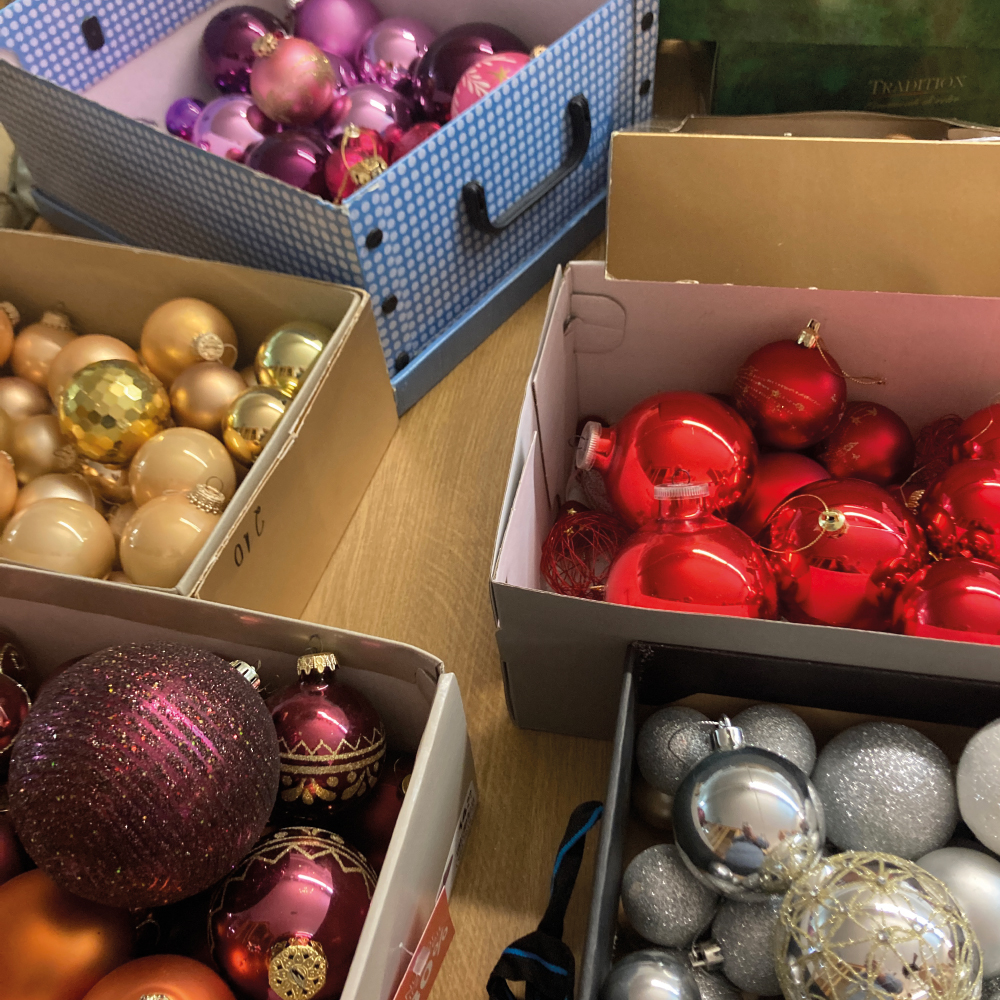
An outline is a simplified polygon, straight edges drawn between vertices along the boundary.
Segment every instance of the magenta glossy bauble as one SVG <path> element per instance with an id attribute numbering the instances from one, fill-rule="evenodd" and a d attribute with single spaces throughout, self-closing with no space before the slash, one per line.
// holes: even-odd
<path id="1" fill-rule="evenodd" d="M 242 162 L 248 149 L 279 129 L 276 123 L 270 122 L 256 107 L 249 96 L 237 93 L 223 96 L 212 101 L 205 107 L 192 126 L 190 141 L 193 145 L 219 156 L 238 162 Z"/>
<path id="2" fill-rule="evenodd" d="M 243 5 L 226 8 L 212 18 L 202 36 L 201 59 L 205 77 L 222 93 L 248 92 L 250 84 L 250 71 L 255 59 L 253 43 L 267 34 L 284 34 L 284 29 L 279 19 L 266 10 L 252 6 Z"/>
<path id="3" fill-rule="evenodd" d="M 325 135 L 332 139 L 342 134 L 347 125 L 352 124 L 375 131 L 391 142 L 394 137 L 393 130 L 398 129 L 404 132 L 411 127 L 413 116 L 413 105 L 407 97 L 395 91 L 388 90 L 375 83 L 361 83 L 335 99 L 328 114 L 324 117 L 321 127 Z"/>
<path id="4" fill-rule="evenodd" d="M 326 197 L 327 191 L 324 170 L 330 147 L 318 136 L 295 129 L 285 129 L 280 133 L 266 138 L 249 150 L 245 160 L 246 165 L 312 194 Z"/>
<path id="5" fill-rule="evenodd" d="M 417 66 L 436 36 L 434 30 L 420 20 L 410 17 L 392 17 L 379 22 L 367 35 L 360 46 L 356 60 L 359 75 L 362 80 L 405 93 L 411 93 Z"/>
<path id="6" fill-rule="evenodd" d="M 295 35 L 310 41 L 326 53 L 350 59 L 354 58 L 364 37 L 379 21 L 381 16 L 377 8 L 368 0 L 291 0 L 290 4 L 295 12 Z"/>

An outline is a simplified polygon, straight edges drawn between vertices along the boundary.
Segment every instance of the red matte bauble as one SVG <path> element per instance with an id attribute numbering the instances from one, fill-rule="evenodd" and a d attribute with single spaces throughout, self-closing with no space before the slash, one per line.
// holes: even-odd
<path id="1" fill-rule="evenodd" d="M 887 629 L 893 602 L 902 586 L 927 560 L 926 544 L 914 517 L 883 488 L 861 480 L 825 480 L 805 486 L 781 505 L 758 536 L 776 573 L 783 611 L 792 621 L 857 628 Z"/>
<path id="2" fill-rule="evenodd" d="M 775 618 L 777 614 L 777 595 L 774 577 L 763 552 L 743 531 L 708 512 L 705 495 L 664 500 L 661 518 L 631 537 L 616 557 L 609 575 L 606 598 L 608 602 L 655 609 L 727 615 L 749 618 Z"/>
<path id="3" fill-rule="evenodd" d="M 335 679 L 336 659 L 332 654 L 312 654 L 299 658 L 297 681 L 269 698 L 267 704 L 277 733 L 281 760 L 281 778 L 278 806 L 285 814 L 308 820 L 328 817 L 359 803 L 378 781 L 386 750 L 385 727 L 377 711 L 362 693 Z"/>
<path id="4" fill-rule="evenodd" d="M 929 564 L 910 579 L 896 600 L 893 617 L 893 628 L 907 635 L 989 644 L 1000 645 L 1000 568 L 979 560 L 956 557 Z"/>
<path id="5" fill-rule="evenodd" d="M 349 842 L 360 850 L 376 873 L 381 872 L 398 817 L 403 805 L 415 762 L 414 754 L 403 754 L 389 755 L 378 784 L 365 803 L 357 810 L 346 814 L 342 822 L 338 823 L 338 829 Z"/>
<path id="6" fill-rule="evenodd" d="M 787 497 L 803 486 L 828 478 L 828 473 L 821 465 L 806 456 L 791 452 L 774 452 L 761 455 L 750 487 L 740 507 L 740 512 L 733 522 L 748 535 L 755 537 L 776 507 Z"/>
<path id="7" fill-rule="evenodd" d="M 913 470 L 915 453 L 913 436 L 904 421 L 892 410 L 877 403 L 854 401 L 847 404 L 843 417 L 833 432 L 821 445 L 817 457 L 832 477 L 862 479 L 884 486 L 904 481 Z"/>
<path id="8" fill-rule="evenodd" d="M 950 459 L 955 462 L 971 459 L 984 459 L 1000 461 L 1000 404 L 992 404 L 972 414 L 953 431 Z"/>
<path id="9" fill-rule="evenodd" d="M 757 447 L 748 425 L 733 409 L 707 394 L 679 391 L 659 394 L 648 398 L 629 411 L 619 423 L 609 428 L 592 421 L 584 428 L 577 451 L 577 468 L 588 470 L 594 467 L 603 474 L 609 497 L 621 517 L 635 529 L 657 519 L 660 505 L 654 497 L 654 487 L 678 481 L 710 484 L 713 490 L 711 504 L 722 513 L 736 505 L 749 487 L 757 462 Z"/>
<path id="10" fill-rule="evenodd" d="M 619 520 L 613 516 L 570 503 L 564 504 L 542 547 L 541 572 L 545 581 L 554 592 L 568 596 L 603 600 L 609 570 L 612 561 L 630 534 L 629 529 Z"/>
<path id="11" fill-rule="evenodd" d="M 17 837 L 8 814 L 4 812 L 0 814 L 0 886 L 32 867 L 32 866 Z"/>
<path id="12" fill-rule="evenodd" d="M 206 1000 L 234 1000 L 233 993 L 219 976 L 205 965 L 186 957 L 169 955 L 156 955 L 136 959 L 119 967 L 103 979 L 86 994 L 85 1000 Z"/>
<path id="13" fill-rule="evenodd" d="M 325 163 L 325 179 L 330 198 L 338 204 L 386 170 L 390 159 L 390 143 L 373 130 L 356 126 L 348 126 L 347 130 L 332 142 L 332 151 Z"/>
<path id="14" fill-rule="evenodd" d="M 736 408 L 753 429 L 761 445 L 782 450 L 799 450 L 820 442 L 835 429 L 843 413 L 846 400 L 846 383 L 836 362 L 818 344 L 809 347 L 792 340 L 782 340 L 768 344 L 751 354 L 738 371 L 733 388 Z"/>
<path id="15" fill-rule="evenodd" d="M 229 982 L 252 1000 L 267 1000 L 297 996 L 320 1000 L 338 997 L 346 979 L 376 884 L 376 876 L 364 858 L 338 835 L 318 828 L 290 827 L 276 831 L 256 846 L 237 871 L 220 885 L 211 910 L 210 929 L 215 961 Z"/>
<path id="16" fill-rule="evenodd" d="M 980 559 L 1000 565 L 1000 462 L 984 460 L 965 460 L 950 466 L 921 499 L 918 515 L 931 547 L 942 556 L 963 556 Z"/>

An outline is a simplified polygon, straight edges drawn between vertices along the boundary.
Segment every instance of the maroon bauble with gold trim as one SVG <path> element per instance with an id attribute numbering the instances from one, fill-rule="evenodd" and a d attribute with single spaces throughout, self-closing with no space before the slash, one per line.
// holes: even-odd
<path id="1" fill-rule="evenodd" d="M 214 961 L 231 985 L 252 1000 L 272 1000 L 276 997 L 328 1000 L 341 994 L 375 889 L 376 876 L 362 855 L 333 832 L 309 827 L 291 827 L 279 830 L 258 843 L 237 871 L 219 885 L 209 917 Z"/>
<path id="2" fill-rule="evenodd" d="M 385 727 L 377 711 L 362 693 L 336 680 L 337 658 L 330 652 L 301 656 L 298 662 L 299 680 L 266 701 L 278 735 L 281 764 L 281 773 L 278 808 L 286 815 L 309 821 L 320 821 L 360 802 L 377 783 L 386 752 Z"/>

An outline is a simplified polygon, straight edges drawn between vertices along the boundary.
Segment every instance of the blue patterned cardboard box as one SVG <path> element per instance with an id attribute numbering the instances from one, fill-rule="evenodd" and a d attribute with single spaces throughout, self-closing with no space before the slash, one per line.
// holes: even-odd
<path id="1" fill-rule="evenodd" d="M 0 12 L 0 117 L 32 172 L 42 210 L 65 229 L 142 246 L 362 286 L 370 292 L 400 414 L 421 397 L 551 276 L 553 265 L 574 255 L 603 228 L 608 146 L 612 131 L 651 116 L 657 37 L 657 0 L 548 0 L 544 4 L 507 0 L 376 0 L 384 15 L 415 14 L 439 30 L 470 20 L 491 20 L 516 32 L 530 45 L 548 45 L 539 57 L 339 207 L 185 143 L 163 130 L 164 110 L 177 95 L 211 96 L 197 66 L 198 41 L 206 21 L 233 0 L 93 0 L 85 8 L 66 0 L 18 0 Z M 476 228 L 463 201 L 463 187 L 480 181 L 491 220 L 498 223 L 557 171 L 573 151 L 571 100 L 584 96 L 590 123 L 589 143 L 576 103 L 579 162 L 533 205 L 496 233 Z M 283 16 L 282 0 L 264 0 L 260 4 Z"/>

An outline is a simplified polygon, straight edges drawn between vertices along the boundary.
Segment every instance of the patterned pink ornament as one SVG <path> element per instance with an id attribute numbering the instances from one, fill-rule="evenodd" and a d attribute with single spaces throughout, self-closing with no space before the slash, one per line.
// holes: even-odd
<path id="1" fill-rule="evenodd" d="M 337 81 L 334 71 L 326 55 L 311 42 L 298 38 L 282 38 L 269 33 L 254 43 L 255 60 L 250 81 L 251 93 L 256 104 L 267 117 L 282 124 L 304 126 L 312 124 L 330 108 L 335 96 Z"/>
<path id="2" fill-rule="evenodd" d="M 517 72 L 531 61 L 531 56 L 516 52 L 503 52 L 483 58 L 472 66 L 464 73 L 454 91 L 451 104 L 450 118 L 456 117 Z"/>

